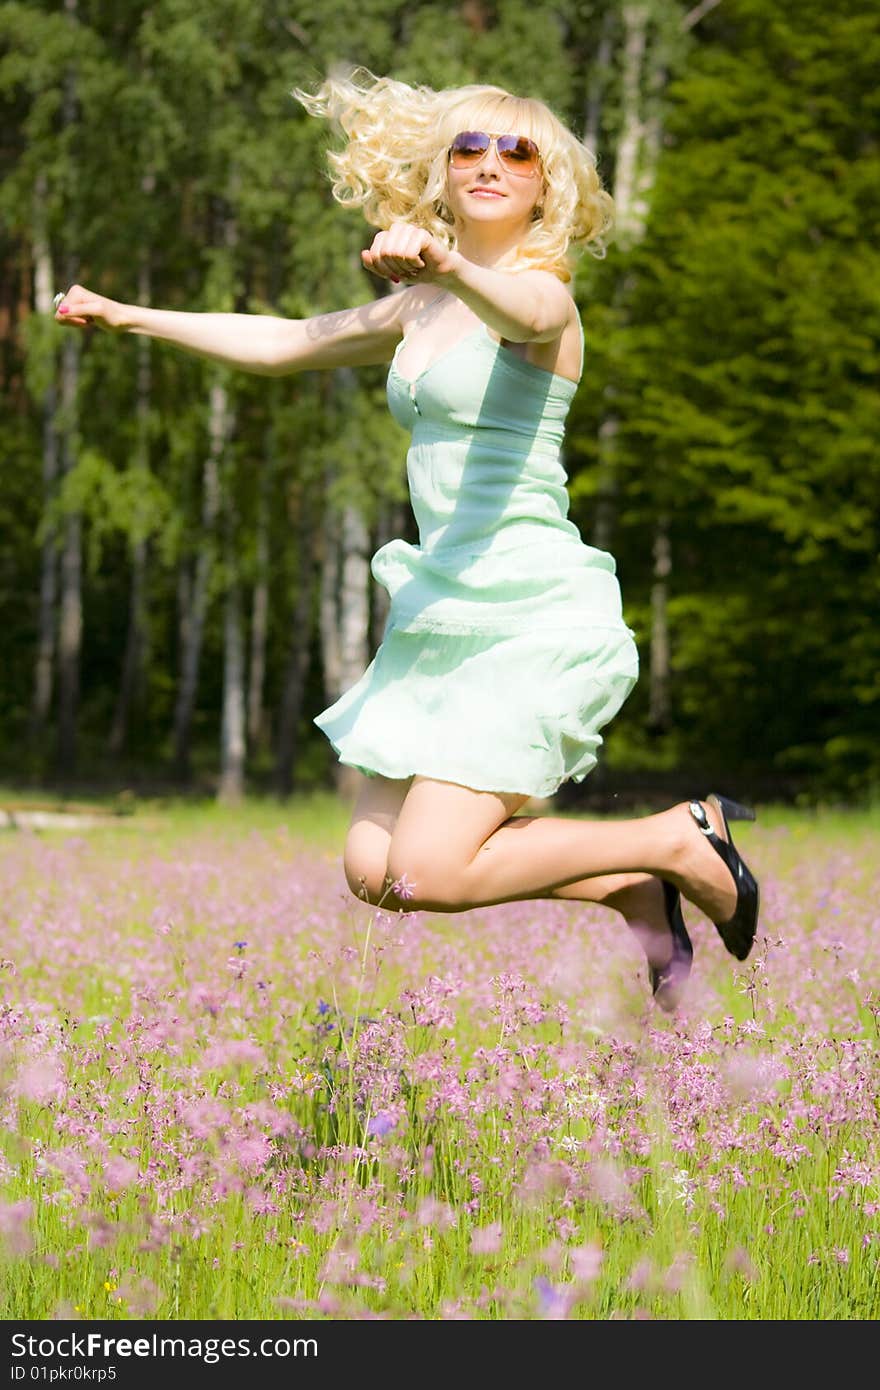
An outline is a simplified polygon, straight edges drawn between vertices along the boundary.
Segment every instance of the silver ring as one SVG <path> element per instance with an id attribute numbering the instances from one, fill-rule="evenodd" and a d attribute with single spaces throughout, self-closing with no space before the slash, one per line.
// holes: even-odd
<path id="1" fill-rule="evenodd" d="M 65 297 L 65 292 L 58 292 L 55 296 L 53 300 L 53 306 L 56 311 L 61 303 Z"/>

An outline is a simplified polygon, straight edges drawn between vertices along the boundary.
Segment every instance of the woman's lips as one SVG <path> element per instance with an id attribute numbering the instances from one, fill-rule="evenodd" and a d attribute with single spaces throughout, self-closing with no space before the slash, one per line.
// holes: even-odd
<path id="1" fill-rule="evenodd" d="M 478 188 L 470 190 L 471 196 L 474 196 L 488 198 L 502 198 L 506 196 L 500 192 L 483 188 Z"/>

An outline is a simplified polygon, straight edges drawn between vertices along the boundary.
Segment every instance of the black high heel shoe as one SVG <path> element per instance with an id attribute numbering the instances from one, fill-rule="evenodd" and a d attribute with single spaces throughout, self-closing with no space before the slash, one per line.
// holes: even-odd
<path id="1" fill-rule="evenodd" d="M 725 923 L 714 923 L 727 950 L 740 961 L 746 959 L 752 947 L 756 932 L 759 908 L 759 888 L 756 880 L 734 847 L 728 824 L 728 820 L 755 820 L 755 811 L 726 797 L 713 793 L 706 798 L 719 812 L 727 839 L 722 839 L 717 835 L 699 801 L 691 801 L 688 808 L 699 828 L 730 870 L 736 889 L 736 906 L 733 914 Z"/>
<path id="2" fill-rule="evenodd" d="M 672 935 L 673 944 L 671 957 L 663 967 L 649 966 L 649 974 L 653 995 L 658 1005 L 666 1011 L 671 1013 L 677 1007 L 682 989 L 690 974 L 694 953 L 692 944 L 682 915 L 680 893 L 672 884 L 665 880 L 661 880 L 664 896 L 666 914 Z"/>

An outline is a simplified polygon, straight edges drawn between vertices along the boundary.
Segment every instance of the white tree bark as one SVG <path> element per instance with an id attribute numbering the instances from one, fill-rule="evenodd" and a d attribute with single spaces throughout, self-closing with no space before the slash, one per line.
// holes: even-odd
<path id="1" fill-rule="evenodd" d="M 375 544 L 377 550 L 389 541 L 403 535 L 406 524 L 406 508 L 404 503 L 386 501 L 379 508 Z M 390 606 L 390 597 L 383 586 L 374 584 L 372 588 L 371 645 L 373 653 L 377 650 L 382 640 Z"/>
<path id="2" fill-rule="evenodd" d="M 305 686 L 311 662 L 313 629 L 313 606 L 317 567 L 318 540 L 308 506 L 304 504 L 298 527 L 298 552 L 299 560 L 296 598 L 292 615 L 288 653 L 278 723 L 276 782 L 279 795 L 289 797 L 293 787 L 299 721 L 304 701 Z"/>
<path id="3" fill-rule="evenodd" d="M 56 636 L 57 564 L 57 536 L 49 531 L 42 540 L 37 647 L 31 715 L 31 736 L 36 741 L 43 736 L 48 722 L 53 692 Z M 45 174 L 40 174 L 35 182 L 33 223 L 34 289 L 35 309 L 38 315 L 48 320 L 53 311 L 53 299 L 55 292 L 53 263 L 48 239 L 46 210 L 47 182 Z M 58 440 L 55 420 L 58 397 L 54 368 L 48 379 L 42 402 L 43 443 L 42 474 L 44 504 L 48 505 L 54 494 L 58 472 Z"/>
<path id="4" fill-rule="evenodd" d="M 369 534 L 361 513 L 352 505 L 347 505 L 342 512 L 339 542 L 341 561 L 338 608 L 340 694 L 357 682 L 369 663 L 368 645 L 369 629 Z M 347 801 L 354 798 L 362 778 L 358 770 L 338 762 L 335 768 L 336 791 Z"/>
<path id="5" fill-rule="evenodd" d="M 74 773 L 77 753 L 77 731 L 82 633 L 82 572 L 81 517 L 78 512 L 67 512 L 62 527 L 61 581 L 58 644 L 59 707 L 58 716 L 58 769 L 65 775 Z M 68 474 L 75 467 L 77 452 L 77 405 L 80 347 L 79 336 L 69 332 L 62 347 L 62 377 L 61 408 L 63 427 L 61 459 L 63 475 Z"/>
<path id="6" fill-rule="evenodd" d="M 187 586 L 188 608 L 181 616 L 182 651 L 174 723 L 174 760 L 178 775 L 185 778 L 189 775 L 191 750 L 190 746 L 192 722 L 198 682 L 204 627 L 207 608 L 210 575 L 213 563 L 216 524 L 220 505 L 220 466 L 225 447 L 229 422 L 229 402 L 226 387 L 215 381 L 209 392 L 209 448 L 204 462 L 202 484 L 202 525 L 193 578 Z"/>
<path id="7" fill-rule="evenodd" d="M 620 14 L 623 27 L 621 82 L 622 115 L 613 175 L 613 194 L 615 202 L 615 236 L 624 251 L 630 247 L 645 223 L 635 206 L 636 178 L 644 129 L 641 101 L 642 81 L 648 19 L 648 5 L 644 3 L 623 4 Z M 613 382 L 609 382 L 604 393 L 604 415 L 599 430 L 599 462 L 591 541 L 597 548 L 607 550 L 611 546 L 616 515 L 618 490 L 616 448 L 619 423 L 615 399 L 617 393 Z M 621 304 L 628 284 L 622 279 L 615 288 L 614 305 Z"/>
<path id="8" fill-rule="evenodd" d="M 69 512 L 63 521 L 58 645 L 59 708 L 58 713 L 58 765 L 63 775 L 71 775 L 75 769 L 77 750 L 77 732 L 82 634 L 82 522 L 79 513 Z M 79 334 L 68 334 L 63 343 L 61 373 L 61 470 L 63 475 L 70 473 L 76 464 L 78 451 L 78 397 L 81 342 Z M 69 66 L 64 75 L 60 122 L 65 131 L 76 123 L 76 72 Z M 78 277 L 78 254 L 75 246 L 68 246 L 65 258 L 65 272 L 68 286 Z M 70 160 L 64 171 L 69 199 L 75 198 L 75 168 Z M 64 0 L 64 10 L 71 24 L 77 21 L 78 0 Z"/>
<path id="9" fill-rule="evenodd" d="M 325 693 L 328 703 L 332 703 L 361 677 L 368 664 L 369 622 L 369 535 L 364 519 L 355 506 L 347 504 L 338 512 L 329 502 L 324 511 L 322 542 L 320 611 L 320 627 Z M 334 770 L 337 791 L 346 799 L 352 795 L 360 779 L 360 773 L 338 762 Z M 327 493 L 333 480 L 332 471 L 327 478 Z"/>
<path id="10" fill-rule="evenodd" d="M 368 620 L 370 575 L 369 566 L 369 534 L 361 513 L 355 506 L 349 504 L 343 510 L 341 522 L 341 580 L 339 590 L 340 673 L 341 679 L 340 694 L 358 680 L 368 665 Z"/>
<path id="11" fill-rule="evenodd" d="M 221 740 L 221 773 L 217 799 L 227 802 L 239 801 L 244 793 L 246 745 L 245 738 L 245 691 L 244 687 L 245 647 L 242 619 L 241 588 L 231 540 L 226 547 L 227 572 L 228 576 L 224 605 L 224 671 Z"/>
<path id="12" fill-rule="evenodd" d="M 269 606 L 269 495 L 273 470 L 274 436 L 271 424 L 266 431 L 265 455 L 259 478 L 256 517 L 256 535 L 255 574 L 251 612 L 247 720 L 247 734 L 251 749 L 256 750 L 264 740 L 265 726 L 264 695 Z"/>
<path id="13" fill-rule="evenodd" d="M 112 753 L 119 754 L 125 745 L 132 708 L 143 698 L 148 654 L 146 587 L 148 547 L 146 537 L 138 530 L 130 545 L 131 567 L 127 634 L 119 686 L 108 746 Z M 149 417 L 152 393 L 152 359 L 151 340 L 145 335 L 140 335 L 137 344 L 136 433 L 134 469 L 145 478 L 150 467 Z M 145 251 L 141 258 L 138 277 L 138 303 L 145 306 L 151 304 L 152 292 L 149 253 Z M 153 175 L 145 174 L 141 184 L 145 192 L 150 192 L 155 181 Z"/>
<path id="14" fill-rule="evenodd" d="M 338 617 L 338 594 L 340 567 L 340 542 L 341 520 L 338 513 L 328 506 L 324 510 L 321 526 L 320 586 L 319 621 L 323 677 L 325 697 L 330 704 L 341 694 L 342 678 L 341 644 Z"/>
<path id="15" fill-rule="evenodd" d="M 649 7 L 643 3 L 623 4 L 621 13 L 624 29 L 621 81 L 621 96 L 623 115 L 616 156 L 614 176 L 614 196 L 616 208 L 616 237 L 624 248 L 631 244 L 642 228 L 644 220 L 637 207 L 635 198 L 637 175 L 645 126 L 642 116 L 642 84 Z"/>

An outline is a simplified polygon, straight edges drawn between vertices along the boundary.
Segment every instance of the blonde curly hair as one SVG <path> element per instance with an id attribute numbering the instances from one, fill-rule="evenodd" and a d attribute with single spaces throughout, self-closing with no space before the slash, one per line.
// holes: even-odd
<path id="1" fill-rule="evenodd" d="M 498 86 L 473 84 L 438 91 L 375 75 L 363 67 L 328 77 L 313 95 L 298 88 L 291 93 L 311 114 L 325 118 L 348 138 L 344 148 L 329 153 L 333 193 L 341 205 L 361 208 L 368 223 L 382 230 L 401 220 L 423 227 L 451 248 L 456 244 L 453 219 L 445 202 L 448 146 L 461 130 L 480 129 L 529 136 L 540 149 L 544 187 L 531 228 L 513 256 L 504 263 L 512 269 L 546 269 L 565 281 L 571 280 L 571 250 L 584 248 L 600 260 L 606 255 L 606 238 L 613 226 L 615 203 L 599 179 L 595 157 L 540 99 L 514 96 Z"/>

